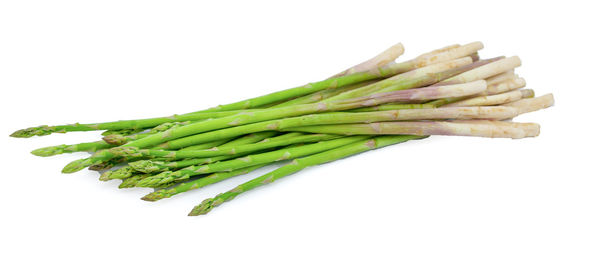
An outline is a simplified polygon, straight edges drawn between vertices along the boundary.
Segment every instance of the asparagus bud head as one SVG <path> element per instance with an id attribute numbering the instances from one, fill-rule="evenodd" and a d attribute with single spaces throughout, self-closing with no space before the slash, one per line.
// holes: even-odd
<path id="1" fill-rule="evenodd" d="M 154 173 L 164 171 L 168 169 L 168 168 L 163 161 L 141 160 L 129 163 L 129 166 L 135 170 L 140 172 L 147 173 Z"/>
<path id="2" fill-rule="evenodd" d="M 27 138 L 35 136 L 40 136 L 49 135 L 57 131 L 55 129 L 51 127 L 46 125 L 41 125 L 43 126 L 34 127 L 18 130 L 14 132 L 10 135 L 11 137 L 22 138 Z"/>
<path id="3" fill-rule="evenodd" d="M 42 157 L 47 157 L 64 153 L 65 149 L 69 147 L 66 145 L 60 145 L 56 146 L 45 147 L 37 149 L 36 149 L 30 152 L 34 155 Z"/>

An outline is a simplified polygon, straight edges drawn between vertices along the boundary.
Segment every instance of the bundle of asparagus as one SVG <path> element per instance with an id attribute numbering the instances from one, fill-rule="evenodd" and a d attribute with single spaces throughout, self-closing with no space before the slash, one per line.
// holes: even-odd
<path id="1" fill-rule="evenodd" d="M 525 81 L 513 72 L 522 63 L 517 56 L 480 59 L 478 52 L 484 47 L 481 42 L 462 45 L 455 44 L 423 54 L 413 59 L 397 63 L 395 59 L 404 53 L 403 44 L 396 44 L 375 57 L 324 80 L 246 100 L 184 114 L 153 118 L 88 124 L 74 124 L 32 127 L 14 132 L 12 137 L 28 137 L 70 132 L 104 130 L 102 140 L 76 144 L 46 147 L 31 151 L 36 156 L 50 156 L 64 153 L 83 152 L 94 153 L 90 157 L 72 162 L 65 166 L 63 173 L 73 173 L 86 167 L 101 172 L 100 180 L 122 179 L 120 188 L 139 187 L 150 187 L 156 189 L 141 199 L 148 201 L 156 201 L 253 171 L 266 165 L 281 161 L 290 161 L 287 165 L 240 185 L 229 191 L 203 201 L 191 211 L 189 215 L 206 214 L 215 207 L 247 191 L 309 167 L 382 147 L 436 135 L 443 135 L 515 138 L 533 137 L 539 134 L 539 125 L 534 123 L 516 123 L 509 120 L 519 115 L 549 107 L 554 103 L 552 93 L 535 98 L 533 90 L 525 89 Z"/>

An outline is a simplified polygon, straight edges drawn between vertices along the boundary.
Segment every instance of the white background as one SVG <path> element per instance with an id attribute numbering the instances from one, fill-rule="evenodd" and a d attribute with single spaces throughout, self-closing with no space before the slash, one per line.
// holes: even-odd
<path id="1" fill-rule="evenodd" d="M 272 253 L 342 252 L 353 253 L 600 253 L 600 223 L 597 116 L 598 80 L 598 8 L 583 0 L 562 3 L 526 1 L 387 1 L 341 2 L 228 1 L 115 1 L 0 1 L 0 61 L 2 161 L 0 253 L 55 251 L 62 253 L 217 253 L 221 252 Z M 66 176 L 59 171 L 67 162 L 86 156 L 80 153 L 39 159 L 28 152 L 41 146 L 97 140 L 99 133 L 70 133 L 27 139 L 8 138 L 10 132 L 27 126 L 149 117 L 189 112 L 322 79 L 364 60 L 399 41 L 407 48 L 402 60 L 448 44 L 478 41 L 484 41 L 483 57 L 520 55 L 524 65 L 517 71 L 539 95 L 554 92 L 556 107 L 516 118 L 520 121 L 541 123 L 543 131 L 539 137 L 519 140 L 453 137 L 438 137 L 414 141 L 308 169 L 270 185 L 245 194 L 201 217 L 186 217 L 187 211 L 203 200 L 267 171 L 262 171 L 154 203 L 138 200 L 151 189 L 117 189 L 118 181 L 99 182 L 97 173 L 86 170 Z"/>

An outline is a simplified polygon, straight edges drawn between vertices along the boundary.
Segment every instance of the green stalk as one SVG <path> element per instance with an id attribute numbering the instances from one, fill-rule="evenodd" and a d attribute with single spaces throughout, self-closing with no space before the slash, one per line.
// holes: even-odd
<path id="1" fill-rule="evenodd" d="M 241 158 L 204 165 L 195 166 L 191 166 L 174 172 L 166 171 L 151 177 L 146 178 L 138 183 L 138 187 L 152 187 L 175 181 L 188 179 L 193 176 L 217 172 L 227 172 L 251 166 L 278 161 L 292 159 L 332 149 L 341 146 L 368 138 L 368 136 L 353 136 L 333 140 L 325 141 L 313 144 L 281 149 L 269 152 L 249 155 Z"/>
<path id="2" fill-rule="evenodd" d="M 73 144 L 69 145 L 65 144 L 59 145 L 40 148 L 31 151 L 32 154 L 37 156 L 46 157 L 67 153 L 80 152 L 95 152 L 104 149 L 115 147 L 114 145 L 109 144 L 102 140 L 98 141 L 81 143 L 77 144 Z"/>
<path id="3" fill-rule="evenodd" d="M 142 129 L 154 127 L 166 123 L 175 122 L 196 121 L 233 115 L 244 111 L 228 111 L 226 112 L 217 112 L 195 113 L 143 119 L 131 120 L 125 120 L 100 123 L 82 124 L 78 123 L 72 124 L 51 126 L 45 125 L 36 127 L 32 127 L 16 131 L 9 136 L 13 137 L 24 138 L 35 136 L 39 136 L 48 135 L 54 133 L 61 133 L 83 131 L 110 130 L 135 129 Z"/>
<path id="4" fill-rule="evenodd" d="M 287 134 L 280 135 L 282 134 L 280 132 L 274 131 L 268 130 L 270 131 L 257 132 L 246 135 L 227 142 L 217 147 L 219 148 L 234 147 L 240 145 L 252 144 L 263 140 L 269 138 L 283 138 L 295 136 L 296 134 L 291 135 Z M 185 148 L 181 150 L 193 150 Z M 239 134 L 242 135 L 244 134 Z"/>
<path id="5" fill-rule="evenodd" d="M 199 205 L 195 207 L 188 215 L 192 216 L 209 213 L 213 208 L 233 199 L 240 194 L 260 186 L 265 185 L 281 178 L 297 172 L 307 167 L 325 163 L 370 150 L 415 139 L 424 138 L 420 136 L 380 136 L 377 137 L 348 144 L 344 146 L 302 158 L 293 160 L 292 162 L 278 169 L 242 184 L 227 192 L 220 194 L 213 198 L 206 199 Z"/>
<path id="6" fill-rule="evenodd" d="M 233 156 L 241 154 L 246 154 L 267 149 L 301 143 L 310 143 L 338 138 L 340 136 L 321 134 L 304 135 L 299 133 L 298 136 L 294 137 L 276 140 L 266 139 L 258 143 L 229 147 L 215 147 L 210 149 L 198 150 L 189 150 L 185 151 L 167 150 L 141 149 L 134 147 L 115 148 L 113 151 L 117 157 L 134 158 L 142 157 L 161 158 L 171 160 L 177 160 L 195 158 L 202 158 L 229 155 Z"/>
<path id="7" fill-rule="evenodd" d="M 117 134 L 111 134 L 103 137 L 103 140 L 92 142 L 87 142 L 76 144 L 67 145 L 65 144 L 59 145 L 40 148 L 33 150 L 31 153 L 37 156 L 46 157 L 67 153 L 82 152 L 94 152 L 110 148 L 117 146 L 122 145 L 130 141 L 134 140 L 150 135 L 149 133 L 142 133 L 128 136 L 124 136 Z"/>
<path id="8" fill-rule="evenodd" d="M 222 140 L 217 140 L 210 142 L 200 144 L 187 147 L 180 149 L 184 151 L 189 150 L 198 150 L 207 149 L 219 146 L 228 142 L 232 140 L 230 139 L 220 139 Z"/>

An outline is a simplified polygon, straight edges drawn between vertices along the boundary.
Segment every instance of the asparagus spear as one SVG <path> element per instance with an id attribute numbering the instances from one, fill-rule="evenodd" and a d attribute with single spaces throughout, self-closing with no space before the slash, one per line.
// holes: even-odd
<path id="1" fill-rule="evenodd" d="M 274 137 L 278 139 L 292 137 L 298 134 L 286 134 L 280 135 L 281 133 L 274 131 L 270 131 L 255 132 L 227 142 L 217 147 L 219 148 L 234 147 L 240 145 L 244 145 L 259 142 L 265 139 Z M 195 150 L 187 147 L 181 150 Z M 244 134 L 239 134 L 242 135 Z"/>
<path id="2" fill-rule="evenodd" d="M 215 140 L 215 141 L 204 143 L 187 147 L 186 147 L 180 150 L 199 150 L 206 149 L 218 146 L 226 143 L 232 140 L 229 138 L 227 139 Z"/>
<path id="3" fill-rule="evenodd" d="M 113 134 L 103 137 L 103 140 L 91 142 L 87 142 L 75 144 L 67 145 L 65 144 L 40 148 L 33 150 L 31 153 L 37 156 L 46 157 L 65 153 L 82 152 L 94 152 L 124 144 L 129 141 L 138 139 L 150 135 L 147 133 L 142 133 L 129 136 L 124 136 L 116 134 Z"/>
<path id="4" fill-rule="evenodd" d="M 462 136 L 472 136 L 496 138 L 511 138 L 516 139 L 528 137 L 534 137 L 539 135 L 539 125 L 534 123 L 515 123 L 511 126 L 501 125 L 502 121 L 485 121 L 465 120 L 463 121 L 449 121 L 443 122 L 437 121 L 415 122 L 379 122 L 367 124 L 350 124 L 320 125 L 290 128 L 285 131 L 298 131 L 316 133 L 321 133 L 345 135 L 439 135 Z"/>
<path id="5" fill-rule="evenodd" d="M 246 167 L 284 160 L 292 159 L 328 150 L 351 143 L 366 139 L 370 136 L 352 136 L 343 138 L 337 139 L 301 146 L 281 149 L 269 152 L 257 154 L 252 154 L 244 157 L 231 160 L 218 162 L 206 165 L 192 166 L 174 172 L 166 171 L 147 178 L 138 183 L 138 187 L 152 187 L 174 181 L 187 179 L 192 176 L 217 172 L 227 172 Z"/>
<path id="6" fill-rule="evenodd" d="M 340 136 L 321 134 L 317 134 L 303 135 L 298 132 L 298 136 L 294 137 L 276 140 L 266 139 L 257 143 L 223 148 L 215 147 L 211 149 L 179 151 L 171 150 L 140 149 L 135 147 L 131 147 L 113 148 L 112 152 L 117 156 L 131 158 L 141 157 L 160 158 L 172 160 L 176 160 L 194 158 L 201 158 L 228 155 L 234 155 L 250 153 L 276 147 L 286 146 L 299 143 L 310 143 L 338 138 Z"/>
<path id="7" fill-rule="evenodd" d="M 240 111 L 227 111 L 225 112 L 192 113 L 181 115 L 175 115 L 162 117 L 142 119 L 132 120 L 125 120 L 100 123 L 84 124 L 76 123 L 72 124 L 51 126 L 45 125 L 23 129 L 16 131 L 10 135 L 11 137 L 26 138 L 34 136 L 39 136 L 48 135 L 54 133 L 62 133 L 80 131 L 112 130 L 133 129 L 142 129 L 157 126 L 164 123 L 175 122 L 195 121 L 232 115 L 242 112 Z"/>
<path id="8" fill-rule="evenodd" d="M 158 126 L 145 133 L 139 133 L 126 136 L 115 133 L 105 135 L 100 141 L 79 143 L 79 144 L 66 145 L 66 144 L 59 145 L 40 148 L 33 151 L 31 153 L 37 156 L 46 157 L 65 153 L 82 152 L 95 152 L 100 150 L 122 145 L 130 141 L 139 139 L 148 136 L 148 135 L 158 133 L 167 130 L 172 127 L 182 125 L 185 123 L 167 123 Z M 99 168 L 105 169 L 103 166 Z"/>
<path id="9" fill-rule="evenodd" d="M 292 162 L 278 169 L 242 184 L 227 192 L 220 194 L 213 198 L 206 199 L 189 213 L 190 217 L 210 212 L 213 208 L 233 199 L 238 195 L 242 193 L 263 185 L 270 183 L 281 178 L 297 172 L 307 167 L 325 163 L 363 152 L 398 143 L 404 142 L 409 140 L 423 138 L 419 136 L 381 136 L 370 139 L 359 141 L 327 151 L 302 158 L 293 160 Z M 158 193 L 156 198 L 159 198 Z M 152 195 L 150 198 L 155 198 Z"/>
<path id="10" fill-rule="evenodd" d="M 77 144 L 73 144 L 69 145 L 65 144 L 59 145 L 40 148 L 31 151 L 32 154 L 37 156 L 46 157 L 66 153 L 70 153 L 82 151 L 93 152 L 100 150 L 110 148 L 115 146 L 110 144 L 109 144 L 102 140 L 98 141 L 81 143 Z"/>
<path id="11" fill-rule="evenodd" d="M 357 102 L 362 102 L 361 106 L 371 106 L 383 104 L 389 102 L 409 102 L 424 101 L 433 99 L 459 97 L 471 95 L 485 91 L 487 86 L 484 80 L 479 80 L 468 83 L 447 86 L 419 88 L 374 94 L 374 95 L 339 101 L 347 104 Z"/>

